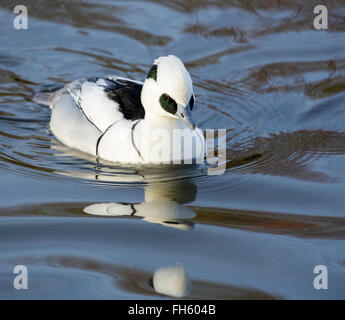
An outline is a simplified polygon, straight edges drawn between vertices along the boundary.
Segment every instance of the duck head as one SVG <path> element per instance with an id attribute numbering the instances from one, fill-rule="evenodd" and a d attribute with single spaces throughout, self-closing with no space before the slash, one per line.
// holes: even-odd
<path id="1" fill-rule="evenodd" d="M 175 119 L 179 119 L 189 128 L 193 131 L 195 129 L 195 125 L 192 120 L 191 113 L 193 109 L 195 100 L 192 81 L 190 75 L 181 60 L 177 57 L 173 55 L 157 58 L 149 71 L 146 79 L 144 82 L 141 94 L 141 100 L 142 104 L 145 109 L 145 117 L 150 118 L 157 118 L 162 117 Z"/>

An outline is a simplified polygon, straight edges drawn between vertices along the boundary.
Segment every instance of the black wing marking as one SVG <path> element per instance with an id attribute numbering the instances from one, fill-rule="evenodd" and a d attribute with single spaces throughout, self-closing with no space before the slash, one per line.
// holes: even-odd
<path id="1" fill-rule="evenodd" d="M 119 120 L 117 121 L 112 124 L 101 134 L 97 140 L 96 145 L 96 156 L 98 157 L 99 150 L 97 149 L 99 149 L 99 145 L 101 140 L 103 137 L 113 125 L 115 125 Z"/>
<path id="2" fill-rule="evenodd" d="M 116 78 L 117 77 L 108 76 L 104 78 L 97 77 L 82 78 L 72 82 L 65 87 L 67 91 L 71 94 L 78 108 L 93 125 L 98 129 L 99 129 L 84 112 L 82 105 L 82 87 L 85 82 L 89 82 L 101 87 L 108 98 L 115 102 L 116 106 L 122 114 L 124 119 L 131 120 L 139 120 L 145 118 L 145 111 L 141 103 L 141 97 L 142 83 L 133 81 L 128 79 Z"/>
<path id="3" fill-rule="evenodd" d="M 125 119 L 130 120 L 137 120 L 145 118 L 145 111 L 142 105 L 141 100 L 141 91 L 143 85 L 137 82 L 132 81 L 124 79 L 114 79 L 106 78 L 102 80 L 104 80 L 107 85 L 104 90 L 109 98 L 115 102 L 118 103 L 120 112 L 122 113 Z"/>
<path id="4" fill-rule="evenodd" d="M 132 127 L 131 132 L 131 141 L 134 148 L 137 152 L 141 159 L 143 160 L 143 159 L 140 152 L 137 147 L 134 141 L 134 130 L 136 126 L 141 120 L 137 121 Z"/>

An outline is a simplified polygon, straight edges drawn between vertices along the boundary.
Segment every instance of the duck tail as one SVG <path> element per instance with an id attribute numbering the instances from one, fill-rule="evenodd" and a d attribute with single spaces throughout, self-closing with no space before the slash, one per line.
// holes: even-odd
<path id="1" fill-rule="evenodd" d="M 50 106 L 52 98 L 53 93 L 47 92 L 38 92 L 40 93 L 36 93 L 33 97 L 33 101 L 40 104 Z"/>
<path id="2" fill-rule="evenodd" d="M 40 104 L 45 105 L 50 107 L 50 109 L 54 109 L 53 108 L 58 99 L 61 95 L 62 88 L 57 90 L 48 92 L 46 91 L 36 93 L 33 97 L 33 101 Z"/>

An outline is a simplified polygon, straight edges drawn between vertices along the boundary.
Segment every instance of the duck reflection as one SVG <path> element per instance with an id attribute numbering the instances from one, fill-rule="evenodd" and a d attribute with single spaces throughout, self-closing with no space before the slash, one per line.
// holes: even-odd
<path id="1" fill-rule="evenodd" d="M 195 212 L 183 204 L 194 201 L 196 197 L 197 191 L 196 185 L 191 182 L 170 182 L 168 183 L 158 183 L 160 184 L 150 183 L 144 185 L 145 201 L 140 203 L 98 203 L 90 205 L 84 208 L 84 212 L 88 214 L 103 216 L 118 216 L 141 217 L 144 221 L 182 230 L 190 230 L 194 228 L 194 223 L 188 220 L 196 216 Z"/>
<path id="2" fill-rule="evenodd" d="M 84 208 L 83 211 L 88 214 L 103 216 L 122 216 L 141 217 L 144 221 L 182 230 L 190 230 L 194 228 L 194 224 L 187 219 L 192 219 L 196 216 L 195 212 L 184 205 L 195 200 L 197 192 L 197 188 L 195 184 L 191 182 L 171 182 L 157 184 L 149 183 L 144 186 L 145 197 L 145 201 L 140 203 L 100 203 L 92 204 Z M 186 297 L 190 295 L 192 285 L 185 269 L 181 264 L 176 264 L 178 265 L 159 268 L 154 272 L 150 282 L 153 289 L 159 294 L 177 298 Z"/>
<path id="3" fill-rule="evenodd" d="M 152 281 L 152 286 L 156 292 L 161 294 L 166 295 L 173 297 L 180 298 L 188 296 L 191 292 L 191 282 L 184 267 L 180 263 L 175 266 L 163 267 L 156 270 L 154 273 Z"/>
<path id="4" fill-rule="evenodd" d="M 106 162 L 98 162 L 98 166 L 92 170 L 66 171 L 58 173 L 69 176 L 83 178 L 99 183 L 109 183 L 113 185 L 131 185 L 135 187 L 141 186 L 144 191 L 144 202 L 120 202 L 97 203 L 86 206 L 83 210 L 87 214 L 100 216 L 115 217 L 137 217 L 147 222 L 181 230 L 194 230 L 194 223 L 190 220 L 196 217 L 196 213 L 186 206 L 186 204 L 195 201 L 197 193 L 197 187 L 195 183 L 185 180 L 206 174 L 204 173 L 205 168 L 192 165 L 169 166 L 169 165 L 150 167 L 117 167 Z M 176 265 L 162 266 L 153 271 L 151 277 L 147 279 L 146 286 L 158 294 L 176 298 L 184 298 L 190 296 L 192 289 L 192 283 L 182 263 Z M 58 143 L 54 148 L 63 152 L 63 156 L 70 155 L 80 159 L 86 157 L 76 151 L 66 149 Z"/>

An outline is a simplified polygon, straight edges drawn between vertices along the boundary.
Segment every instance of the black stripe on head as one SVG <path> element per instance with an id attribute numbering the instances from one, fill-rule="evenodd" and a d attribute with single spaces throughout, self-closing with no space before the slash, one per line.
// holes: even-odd
<path id="1" fill-rule="evenodd" d="M 151 68 L 149 72 L 148 71 L 147 79 L 150 78 L 151 78 L 156 81 L 157 81 L 157 67 L 158 67 L 155 63 Z"/>
<path id="2" fill-rule="evenodd" d="M 167 94 L 165 93 L 161 95 L 159 101 L 163 109 L 168 112 L 172 114 L 175 114 L 177 111 L 177 103 Z"/>
<path id="3" fill-rule="evenodd" d="M 193 109 L 195 100 L 193 95 L 193 93 L 189 102 L 190 109 L 192 112 Z"/>

